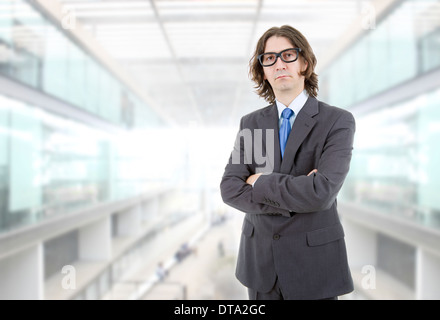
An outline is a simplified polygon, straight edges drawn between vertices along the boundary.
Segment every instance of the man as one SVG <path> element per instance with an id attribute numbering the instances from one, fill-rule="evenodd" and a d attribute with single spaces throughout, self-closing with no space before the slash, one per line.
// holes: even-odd
<path id="1" fill-rule="evenodd" d="M 353 290 L 353 284 L 347 260 L 343 229 L 338 217 L 336 198 L 349 170 L 356 122 L 350 112 L 330 106 L 316 99 L 318 88 L 317 76 L 314 71 L 317 61 L 307 40 L 300 32 L 289 26 L 270 28 L 259 40 L 253 57 L 250 62 L 251 79 L 256 83 L 257 93 L 272 104 L 241 118 L 239 135 L 220 184 L 223 202 L 246 213 L 243 224 L 236 271 L 238 280 L 247 287 L 250 299 L 334 299 Z M 261 160 L 264 154 L 266 159 L 264 165 Z"/>

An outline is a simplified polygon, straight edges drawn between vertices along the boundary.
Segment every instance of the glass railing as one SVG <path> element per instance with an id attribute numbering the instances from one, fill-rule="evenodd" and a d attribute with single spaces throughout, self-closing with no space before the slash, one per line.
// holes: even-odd
<path id="1" fill-rule="evenodd" d="M 162 141 L 151 137 L 164 136 L 159 128 L 150 129 L 139 133 L 135 130 L 129 132 L 121 129 L 121 133 L 112 133 L 46 112 L 36 107 L 0 95 L 0 232 L 24 225 L 38 222 L 52 216 L 83 209 L 104 202 L 121 200 L 155 191 L 171 185 L 171 181 L 175 182 L 182 170 L 183 161 L 177 161 L 181 156 L 177 151 L 167 164 L 168 176 L 157 170 L 159 163 L 166 162 L 159 156 L 168 154 Z"/>
<path id="2" fill-rule="evenodd" d="M 340 195 L 339 199 L 403 218 L 434 228 L 440 228 L 440 200 L 438 196 L 440 172 L 437 165 L 440 155 L 436 147 L 440 137 L 439 125 L 440 113 L 438 106 L 440 102 L 440 89 L 431 90 L 403 101 L 397 95 L 392 103 L 384 101 L 383 105 L 376 99 L 370 110 L 356 111 L 356 103 L 368 104 L 368 100 L 411 81 L 416 82 L 426 73 L 435 72 L 440 69 L 440 21 L 437 16 L 440 11 L 440 0 L 413 1 L 407 0 L 400 2 L 378 22 L 375 28 L 366 31 L 352 44 L 344 50 L 340 55 L 320 76 L 320 99 L 334 105 L 351 110 L 355 113 L 357 126 L 351 169 Z"/>
<path id="3" fill-rule="evenodd" d="M 348 108 L 375 95 L 420 75 L 440 67 L 440 20 L 437 15 L 440 10 L 440 0 L 407 0 L 401 2 L 399 6 L 378 23 L 375 29 L 366 30 L 363 35 L 340 54 L 320 75 L 320 95 L 322 99 L 330 103 Z"/>
<path id="4" fill-rule="evenodd" d="M 384 212 L 406 218 L 427 226 L 440 228 L 440 200 L 438 196 L 440 172 L 438 162 L 440 155 L 437 145 L 440 140 L 440 110 L 438 106 L 440 102 L 440 88 L 413 98 L 408 101 L 383 108 L 357 119 L 357 128 L 353 153 L 353 159 L 349 175 L 341 193 L 340 200 L 352 202 Z"/>
<path id="5" fill-rule="evenodd" d="M 18 0 L 3 0 L 0 4 L 0 74 L 32 87 L 95 115 L 109 122 L 125 128 L 137 128 L 160 125 L 164 124 L 158 115 L 103 65 L 88 52 L 76 43 L 62 27 L 51 22 L 32 6 L 32 1 Z"/>

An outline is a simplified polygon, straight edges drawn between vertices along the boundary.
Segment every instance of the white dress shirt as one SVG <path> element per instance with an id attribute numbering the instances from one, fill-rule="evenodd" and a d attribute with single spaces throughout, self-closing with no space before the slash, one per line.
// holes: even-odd
<path id="1" fill-rule="evenodd" d="M 308 95 L 306 91 L 307 90 L 303 90 L 290 104 L 289 106 L 286 106 L 277 100 L 276 99 L 276 104 L 278 109 L 279 119 L 279 128 L 280 128 L 282 121 L 282 120 L 281 116 L 283 111 L 286 107 L 290 108 L 294 113 L 294 115 L 289 119 L 291 128 L 292 128 L 294 122 L 296 117 L 305 104 L 309 96 Z"/>
<path id="2" fill-rule="evenodd" d="M 293 110 L 294 114 L 290 119 L 289 118 L 291 129 L 292 127 L 297 115 L 303 107 L 305 104 L 309 96 L 308 95 L 306 91 L 307 90 L 303 90 L 290 104 L 288 107 Z M 278 109 L 279 119 L 279 127 L 281 126 L 282 120 L 281 116 L 283 111 L 287 106 L 286 106 L 277 100 L 276 99 L 276 104 Z M 254 185 L 258 179 L 252 184 L 252 188 Z"/>

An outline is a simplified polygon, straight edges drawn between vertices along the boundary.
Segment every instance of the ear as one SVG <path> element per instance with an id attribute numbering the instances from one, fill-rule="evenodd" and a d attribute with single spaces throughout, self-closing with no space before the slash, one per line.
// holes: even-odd
<path id="1" fill-rule="evenodd" d="M 308 66 L 308 61 L 306 59 L 302 59 L 304 68 L 300 71 L 305 72 L 307 70 Z"/>

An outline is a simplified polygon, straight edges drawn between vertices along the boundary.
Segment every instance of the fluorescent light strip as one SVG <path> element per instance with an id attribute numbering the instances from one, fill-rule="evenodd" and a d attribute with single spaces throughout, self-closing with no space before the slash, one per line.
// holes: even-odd
<path id="1" fill-rule="evenodd" d="M 76 11 L 74 12 L 76 17 L 119 17 L 124 16 L 122 17 L 133 16 L 143 16 L 154 17 L 154 13 L 150 10 L 113 10 L 109 11 Z"/>
<path id="2" fill-rule="evenodd" d="M 258 2 L 257 0 L 239 1 L 231 0 L 213 1 L 209 0 L 205 1 L 197 1 L 178 1 L 180 2 L 172 1 L 161 1 L 156 4 L 159 9 L 176 7 L 180 8 L 189 8 L 212 7 L 225 7 L 227 6 L 233 8 L 247 6 L 256 6 Z"/>
<path id="3" fill-rule="evenodd" d="M 83 10 L 81 9 L 98 9 L 119 8 L 123 9 L 130 8 L 146 8 L 151 9 L 150 3 L 146 1 L 122 1 L 118 2 L 93 2 L 75 3 L 61 4 L 64 8 L 76 10 L 75 9 Z"/>

